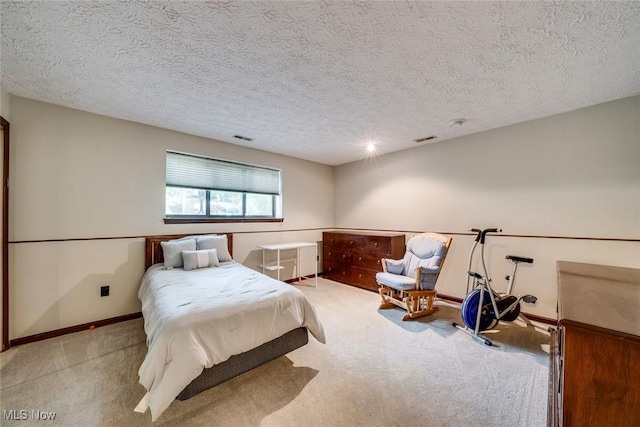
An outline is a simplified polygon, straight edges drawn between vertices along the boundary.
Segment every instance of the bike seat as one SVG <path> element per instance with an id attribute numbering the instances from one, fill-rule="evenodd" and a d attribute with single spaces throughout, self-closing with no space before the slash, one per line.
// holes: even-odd
<path id="1" fill-rule="evenodd" d="M 532 258 L 528 258 L 510 255 L 507 255 L 506 258 L 507 259 L 517 263 L 518 262 L 533 263 L 534 260 Z"/>
<path id="2" fill-rule="evenodd" d="M 469 276 L 471 276 L 477 279 L 482 279 L 483 277 L 479 274 L 475 272 L 471 271 L 468 271 Z"/>

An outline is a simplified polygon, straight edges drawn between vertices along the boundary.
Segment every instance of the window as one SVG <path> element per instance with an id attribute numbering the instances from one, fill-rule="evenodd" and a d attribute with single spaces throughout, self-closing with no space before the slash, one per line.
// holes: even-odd
<path id="1" fill-rule="evenodd" d="M 264 167 L 167 151 L 166 166 L 166 185 L 165 214 L 167 218 L 199 219 L 214 218 L 276 218 L 280 210 L 281 189 L 280 170 Z"/>

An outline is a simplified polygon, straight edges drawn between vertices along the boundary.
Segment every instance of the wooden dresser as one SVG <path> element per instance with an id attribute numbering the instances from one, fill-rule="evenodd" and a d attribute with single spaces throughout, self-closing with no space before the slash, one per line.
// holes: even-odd
<path id="1" fill-rule="evenodd" d="M 381 258 L 401 259 L 405 251 L 405 235 L 396 233 L 363 233 L 339 231 L 323 232 L 323 272 L 325 278 L 371 290 L 378 291 L 378 286 L 375 280 L 376 273 L 382 271 Z"/>
<path id="2" fill-rule="evenodd" d="M 552 334 L 548 423 L 552 426 L 616 426 L 640 426 L 640 270 L 637 269 L 558 261 L 558 330 Z"/>

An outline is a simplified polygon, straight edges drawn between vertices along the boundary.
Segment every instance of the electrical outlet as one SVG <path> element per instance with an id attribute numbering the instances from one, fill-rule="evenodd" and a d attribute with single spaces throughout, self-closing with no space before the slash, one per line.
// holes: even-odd
<path id="1" fill-rule="evenodd" d="M 107 285 L 102 285 L 100 289 L 100 296 L 102 297 L 109 296 L 109 286 Z"/>

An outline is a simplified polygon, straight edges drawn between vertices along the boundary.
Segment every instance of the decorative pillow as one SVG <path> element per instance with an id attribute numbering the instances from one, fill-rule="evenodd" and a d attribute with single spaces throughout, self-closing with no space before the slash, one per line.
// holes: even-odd
<path id="1" fill-rule="evenodd" d="M 182 251 L 182 257 L 185 271 L 202 268 L 209 267 L 216 267 L 220 265 L 216 249 L 210 249 L 208 250 Z"/>
<path id="2" fill-rule="evenodd" d="M 393 260 L 387 259 L 386 264 L 387 268 L 387 272 L 400 275 L 403 273 L 404 269 L 404 264 L 403 260 Z"/>
<path id="3" fill-rule="evenodd" d="M 197 240 L 198 237 L 201 237 L 198 235 L 188 235 L 190 236 L 185 236 L 177 239 L 171 240 L 174 241 L 181 241 L 188 240 L 192 239 Z"/>
<path id="4" fill-rule="evenodd" d="M 164 264 L 164 269 L 178 268 L 183 266 L 183 261 L 181 253 L 184 250 L 196 250 L 196 239 L 187 239 L 185 240 L 174 240 L 166 242 L 161 242 L 163 252 Z"/>
<path id="5" fill-rule="evenodd" d="M 219 235 L 215 236 L 210 236 L 198 237 L 197 242 L 197 249 L 200 250 L 216 249 L 218 258 L 220 262 L 231 261 L 232 259 L 228 249 L 227 236 L 225 235 Z"/>

